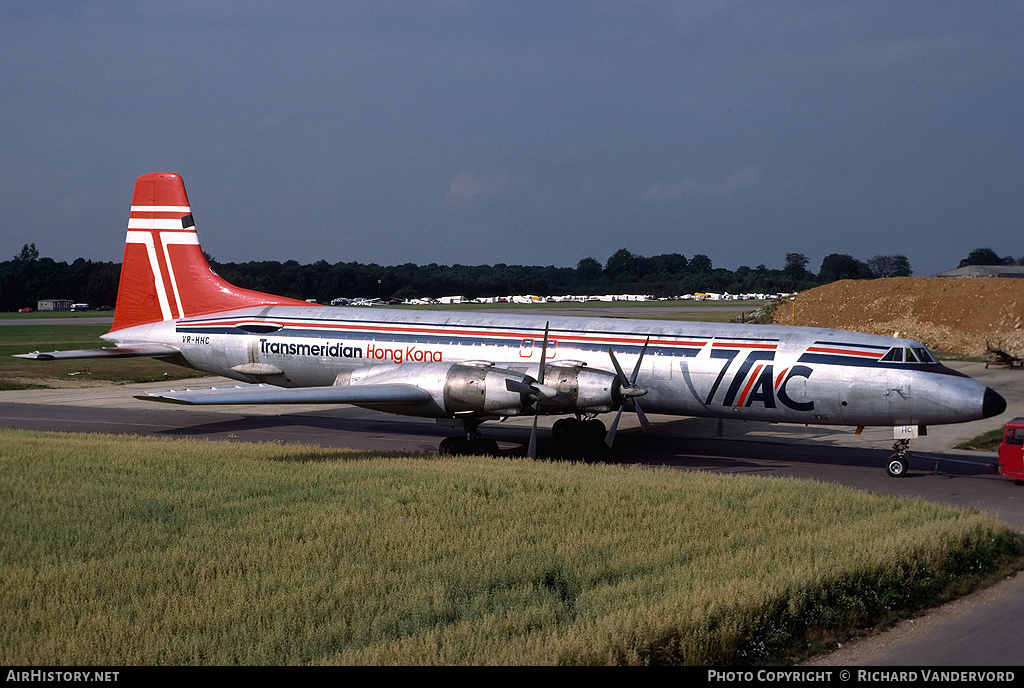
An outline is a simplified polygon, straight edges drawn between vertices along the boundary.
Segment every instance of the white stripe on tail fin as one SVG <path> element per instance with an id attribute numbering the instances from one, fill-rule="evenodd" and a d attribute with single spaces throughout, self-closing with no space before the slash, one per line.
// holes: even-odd
<path id="1" fill-rule="evenodd" d="M 311 305 L 306 302 L 239 288 L 228 283 L 213 272 L 201 250 L 182 178 L 174 173 L 154 173 L 140 176 L 136 182 L 131 208 L 112 331 L 139 325 L 259 305 Z"/>

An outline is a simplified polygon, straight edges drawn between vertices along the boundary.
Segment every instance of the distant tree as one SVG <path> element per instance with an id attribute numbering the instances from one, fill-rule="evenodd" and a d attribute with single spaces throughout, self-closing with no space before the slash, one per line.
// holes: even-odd
<path id="1" fill-rule="evenodd" d="M 652 256 L 646 260 L 651 273 L 666 275 L 680 276 L 686 273 L 689 266 L 689 262 L 684 255 L 676 253 Z"/>
<path id="2" fill-rule="evenodd" d="M 587 281 L 596 279 L 600 277 L 602 270 L 601 264 L 595 259 L 591 257 L 581 259 L 576 265 L 577 276 L 582 280 Z"/>
<path id="3" fill-rule="evenodd" d="M 962 267 L 976 265 L 1001 265 L 1006 264 L 1005 260 L 997 255 L 995 251 L 990 248 L 976 248 L 970 252 L 966 258 L 961 260 L 958 267 Z"/>
<path id="4" fill-rule="evenodd" d="M 912 275 L 912 271 L 908 259 L 902 255 L 891 255 L 887 256 L 877 255 L 867 261 L 867 264 L 875 278 L 897 277 L 900 276 L 904 277 Z"/>
<path id="5" fill-rule="evenodd" d="M 698 273 L 711 272 L 713 269 L 712 261 L 709 257 L 703 254 L 695 254 L 689 262 L 689 268 L 691 272 Z"/>
<path id="6" fill-rule="evenodd" d="M 25 244 L 18 255 L 14 256 L 14 260 L 26 262 L 34 262 L 38 260 L 39 256 L 39 252 L 36 248 L 35 243 Z"/>
<path id="7" fill-rule="evenodd" d="M 784 270 L 794 270 L 798 268 L 801 270 L 805 270 L 809 260 L 807 256 L 801 253 L 787 253 L 785 259 L 785 265 Z"/>
<path id="8" fill-rule="evenodd" d="M 621 248 L 610 256 L 605 266 L 605 273 L 613 279 L 620 281 L 635 281 L 639 276 L 639 269 L 637 257 L 625 248 Z"/>
<path id="9" fill-rule="evenodd" d="M 814 277 L 806 268 L 809 262 L 809 258 L 805 255 L 801 253 L 787 253 L 785 259 L 785 266 L 782 271 L 793 283 Z"/>
<path id="10" fill-rule="evenodd" d="M 830 254 L 824 258 L 817 277 L 823 284 L 844 279 L 868 279 L 872 278 L 872 272 L 866 263 L 858 260 L 847 254 Z"/>

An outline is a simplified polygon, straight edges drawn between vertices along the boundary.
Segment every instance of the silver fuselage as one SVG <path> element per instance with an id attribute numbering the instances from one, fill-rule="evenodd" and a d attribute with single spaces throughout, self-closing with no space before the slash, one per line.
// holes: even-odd
<path id="1" fill-rule="evenodd" d="M 645 412 L 782 422 L 864 426 L 924 425 L 961 422 L 985 417 L 989 390 L 979 382 L 935 362 L 881 360 L 890 349 L 924 349 L 917 341 L 853 332 L 799 327 L 507 314 L 488 314 L 371 308 L 270 306 L 244 309 L 133 327 L 110 333 L 104 338 L 120 346 L 141 342 L 169 344 L 182 352 L 180 362 L 202 371 L 252 383 L 268 383 L 283 387 L 312 387 L 379 382 L 411 383 L 432 392 L 435 403 L 386 408 L 393 412 L 435 417 L 455 416 L 447 387 L 452 387 L 451 363 L 480 362 L 502 372 L 494 381 L 507 379 L 507 371 L 537 378 L 542 347 L 546 353 L 546 383 L 557 388 L 561 377 L 579 375 L 574 412 L 590 414 L 611 410 L 618 400 L 591 396 L 578 371 L 597 374 L 587 386 L 615 379 L 609 346 L 626 371 L 631 371 L 646 342 L 647 348 L 635 383 L 647 390 L 641 401 Z M 481 410 L 475 415 L 516 415 L 515 404 L 497 409 L 492 413 Z M 494 399 L 504 392 L 482 374 L 475 384 L 490 385 Z M 567 413 L 566 408 L 540 405 L 544 413 Z M 550 324 L 547 345 L 543 347 L 545 323 Z"/>

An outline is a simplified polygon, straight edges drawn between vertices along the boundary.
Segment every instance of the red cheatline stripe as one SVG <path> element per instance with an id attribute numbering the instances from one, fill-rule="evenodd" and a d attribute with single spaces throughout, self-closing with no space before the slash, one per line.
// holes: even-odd
<path id="1" fill-rule="evenodd" d="M 760 343 L 738 342 L 717 342 L 717 341 L 713 343 L 713 348 L 738 348 L 742 349 L 746 348 L 755 349 L 768 349 L 773 350 L 777 349 L 778 343 Z"/>
<path id="2" fill-rule="evenodd" d="M 869 358 L 879 358 L 885 353 L 875 351 L 869 352 L 850 349 L 845 349 L 822 347 L 815 347 L 808 347 L 807 352 L 823 353 L 827 353 L 843 355 L 857 356 Z"/>

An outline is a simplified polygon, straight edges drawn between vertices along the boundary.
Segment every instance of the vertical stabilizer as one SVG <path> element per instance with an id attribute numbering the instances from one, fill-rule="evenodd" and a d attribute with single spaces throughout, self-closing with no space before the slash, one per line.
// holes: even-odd
<path id="1" fill-rule="evenodd" d="M 153 173 L 140 176 L 135 183 L 112 331 L 144 324 L 258 305 L 310 305 L 305 302 L 239 288 L 228 283 L 213 272 L 202 252 L 183 182 L 179 175 L 171 173 Z"/>

